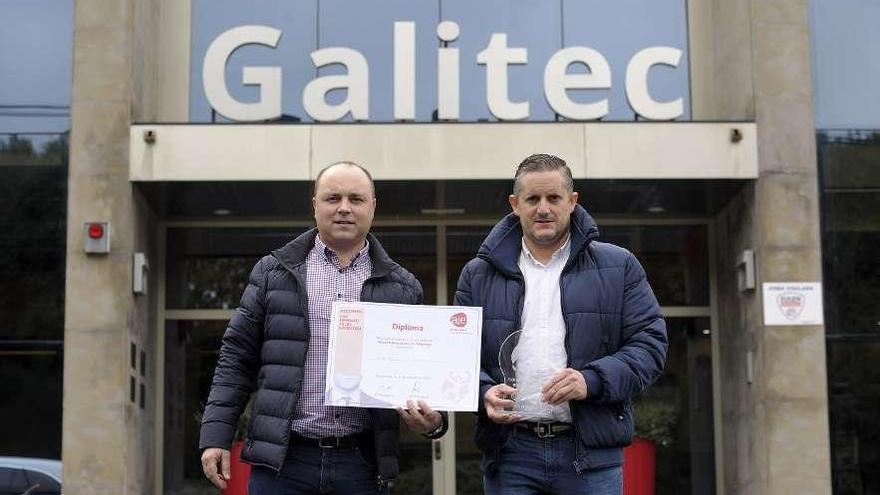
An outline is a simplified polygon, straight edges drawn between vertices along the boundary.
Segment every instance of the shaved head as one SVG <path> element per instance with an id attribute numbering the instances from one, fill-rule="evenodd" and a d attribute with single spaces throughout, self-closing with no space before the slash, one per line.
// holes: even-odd
<path id="1" fill-rule="evenodd" d="M 317 175 L 313 184 L 313 197 L 317 190 L 321 179 L 326 172 L 332 168 L 344 166 L 357 168 L 366 176 L 369 181 L 373 196 L 375 196 L 375 186 L 371 175 L 367 169 L 353 161 L 340 161 L 331 164 L 323 168 Z"/>

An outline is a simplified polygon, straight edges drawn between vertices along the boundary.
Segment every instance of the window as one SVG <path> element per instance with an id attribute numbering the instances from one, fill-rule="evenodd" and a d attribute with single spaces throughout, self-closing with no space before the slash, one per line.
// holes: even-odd
<path id="1" fill-rule="evenodd" d="M 829 406 L 833 485 L 835 494 L 880 493 L 880 425 L 876 420 L 876 412 L 880 406 L 880 376 L 876 364 L 880 356 L 880 310 L 876 304 L 880 294 L 880 260 L 876 249 L 880 239 L 880 131 L 822 131 L 818 137 L 819 164 L 822 190 L 822 239 Z"/>

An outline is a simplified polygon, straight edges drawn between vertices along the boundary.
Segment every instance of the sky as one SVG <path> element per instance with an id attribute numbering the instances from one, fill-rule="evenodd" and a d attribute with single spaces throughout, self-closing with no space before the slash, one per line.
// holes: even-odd
<path id="1" fill-rule="evenodd" d="M 0 0 L 0 133 L 63 132 L 69 128 L 68 108 L 70 100 L 73 35 L 73 0 Z M 51 117 L 23 117 L 12 114 L 56 114 Z M 63 107 L 42 109 L 30 107 L 34 105 Z M 24 105 L 30 108 L 9 108 L 10 105 Z"/>
<path id="2" fill-rule="evenodd" d="M 811 0 L 811 6 L 814 106 L 816 110 L 817 127 L 823 129 L 880 129 L 880 29 L 880 3 L 876 0 Z"/>

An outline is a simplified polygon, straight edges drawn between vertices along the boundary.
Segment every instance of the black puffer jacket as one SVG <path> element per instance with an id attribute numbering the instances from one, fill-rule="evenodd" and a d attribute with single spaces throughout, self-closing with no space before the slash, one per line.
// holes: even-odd
<path id="1" fill-rule="evenodd" d="M 252 272 L 238 308 L 223 337 L 219 358 L 202 421 L 200 449 L 215 447 L 229 449 L 233 441 L 236 424 L 254 389 L 256 393 L 247 441 L 242 456 L 245 461 L 279 470 L 283 464 L 290 438 L 292 415 L 301 390 L 310 332 L 309 327 L 305 260 L 314 243 L 318 230 L 312 229 L 259 261 Z M 414 276 L 391 259 L 374 236 L 369 235 L 369 253 L 373 266 L 372 275 L 362 286 L 361 301 L 387 303 L 421 304 L 423 295 L 421 286 Z M 370 409 L 371 421 L 375 437 L 375 454 L 380 481 L 394 480 L 398 473 L 399 416 L 396 411 L 388 409 Z"/>

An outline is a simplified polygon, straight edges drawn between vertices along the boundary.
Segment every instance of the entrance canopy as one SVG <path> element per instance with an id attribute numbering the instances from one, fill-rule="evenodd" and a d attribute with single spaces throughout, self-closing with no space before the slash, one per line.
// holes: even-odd
<path id="1" fill-rule="evenodd" d="M 551 153 L 566 159 L 576 179 L 750 179 L 758 177 L 756 124 L 740 122 L 718 123 L 607 123 L 553 122 L 543 123 L 321 124 L 212 124 L 139 124 L 130 126 L 130 180 L 137 182 L 174 181 L 304 181 L 313 179 L 324 166 L 339 160 L 354 160 L 366 166 L 377 180 L 510 179 L 519 161 L 533 153 Z"/>

